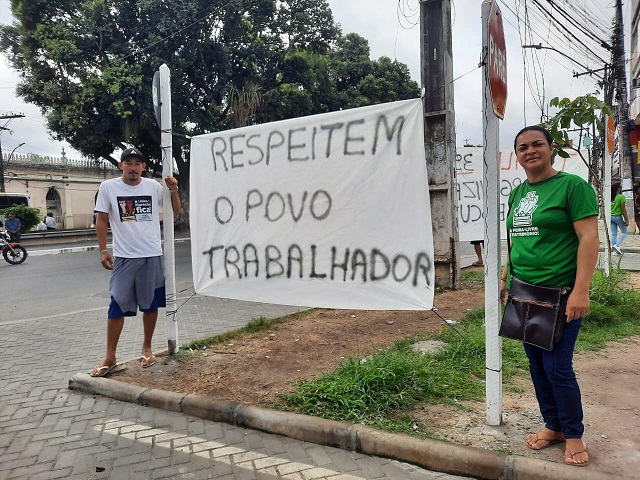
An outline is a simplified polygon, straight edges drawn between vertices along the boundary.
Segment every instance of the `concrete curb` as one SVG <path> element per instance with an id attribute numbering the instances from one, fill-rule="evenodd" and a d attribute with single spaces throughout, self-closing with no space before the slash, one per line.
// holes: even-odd
<path id="1" fill-rule="evenodd" d="M 78 373 L 69 380 L 69 389 L 103 396 L 131 403 L 178 412 L 209 420 L 227 423 L 241 427 L 249 428 L 317 444 L 355 451 L 363 454 L 389 458 L 437 471 L 489 480 L 546 480 L 553 478 L 568 480 L 601 480 L 612 478 L 609 474 L 531 458 L 501 455 L 496 452 L 403 434 L 386 432 L 368 426 L 352 424 L 221 400 L 194 394 L 186 394 L 146 388 L 106 378 L 95 378 L 83 373 Z"/>

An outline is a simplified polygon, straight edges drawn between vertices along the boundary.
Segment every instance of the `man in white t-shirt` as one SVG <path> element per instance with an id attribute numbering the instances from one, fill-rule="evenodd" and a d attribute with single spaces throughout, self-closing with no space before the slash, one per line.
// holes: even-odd
<path id="1" fill-rule="evenodd" d="M 44 220 L 44 224 L 46 225 L 46 229 L 51 230 L 55 230 L 56 228 L 56 221 L 54 217 L 52 212 L 48 212 L 47 215 Z"/>
<path id="2" fill-rule="evenodd" d="M 159 213 L 162 203 L 163 186 L 158 181 L 141 177 L 146 168 L 145 158 L 137 148 L 128 148 L 122 152 L 119 165 L 123 176 L 104 181 L 100 186 L 96 202 L 96 227 L 101 263 L 104 268 L 112 271 L 109 284 L 111 299 L 108 312 L 106 353 L 103 359 L 89 374 L 95 377 L 105 377 L 116 365 L 116 349 L 126 316 L 136 316 L 138 308 L 143 312 L 144 337 L 142 347 L 141 367 L 146 368 L 155 364 L 155 357 L 152 352 L 151 343 L 158 315 L 158 308 L 165 307 L 164 272 Z M 164 181 L 171 194 L 172 209 L 176 216 L 180 211 L 181 203 L 178 194 L 178 181 L 168 175 Z M 106 248 L 108 224 L 111 228 L 113 243 L 113 257 Z"/>

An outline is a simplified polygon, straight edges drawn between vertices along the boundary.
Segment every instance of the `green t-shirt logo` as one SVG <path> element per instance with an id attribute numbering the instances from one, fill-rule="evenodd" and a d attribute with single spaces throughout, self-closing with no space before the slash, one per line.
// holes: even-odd
<path id="1" fill-rule="evenodd" d="M 536 191 L 529 191 L 525 197 L 521 198 L 520 202 L 514 211 L 513 220 L 513 226 L 516 227 L 532 226 L 532 216 L 538 205 L 538 196 Z"/>

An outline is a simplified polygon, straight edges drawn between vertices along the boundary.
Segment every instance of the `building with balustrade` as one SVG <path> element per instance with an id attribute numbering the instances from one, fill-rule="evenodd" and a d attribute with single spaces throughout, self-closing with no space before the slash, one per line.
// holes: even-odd
<path id="1" fill-rule="evenodd" d="M 106 179 L 120 176 L 120 170 L 107 161 L 85 159 L 77 160 L 67 158 L 63 151 L 61 157 L 45 157 L 34 154 L 19 154 L 3 151 L 5 192 L 29 194 L 31 206 L 39 209 L 43 217 L 49 212 L 53 213 L 57 223 L 56 229 L 88 228 L 92 225 L 95 200 L 100 183 Z"/>

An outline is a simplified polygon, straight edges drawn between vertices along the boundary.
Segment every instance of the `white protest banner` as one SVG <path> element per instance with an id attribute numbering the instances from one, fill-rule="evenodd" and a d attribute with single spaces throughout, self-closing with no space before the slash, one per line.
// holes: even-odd
<path id="1" fill-rule="evenodd" d="M 457 201 L 457 215 L 460 241 L 472 241 L 484 239 L 484 227 L 482 215 L 483 207 L 482 188 L 483 166 L 483 147 L 457 147 L 456 151 L 455 182 Z M 517 161 L 515 152 L 511 149 L 502 149 L 499 154 L 500 187 L 500 207 L 499 218 L 501 222 L 501 236 L 506 240 L 506 228 L 504 223 L 508 212 L 508 200 L 511 190 L 516 187 L 526 178 L 526 174 Z M 588 181 L 588 169 L 577 153 L 571 151 L 568 159 L 556 157 L 553 166 L 556 170 L 574 174 Z"/>
<path id="2" fill-rule="evenodd" d="M 191 142 L 190 217 L 194 285 L 197 294 L 270 303 L 330 308 L 423 310 L 432 308 L 435 277 L 429 194 L 423 139 L 423 112 L 421 99 L 416 99 L 258 125 L 193 137 Z"/>

